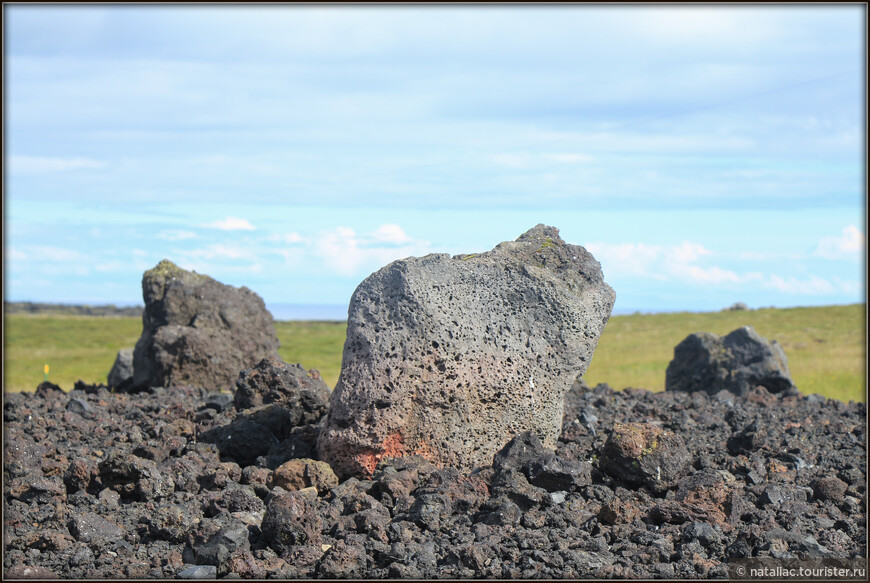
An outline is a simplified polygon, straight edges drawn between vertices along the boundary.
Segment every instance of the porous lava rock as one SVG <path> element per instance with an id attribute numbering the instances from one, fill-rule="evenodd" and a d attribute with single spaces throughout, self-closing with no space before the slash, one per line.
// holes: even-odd
<path id="1" fill-rule="evenodd" d="M 291 413 L 292 419 L 293 426 L 316 422 L 324 415 L 328 407 L 330 388 L 312 371 L 306 371 L 300 364 L 290 365 L 276 356 L 269 356 L 259 361 L 256 365 L 241 371 L 238 375 L 234 397 L 234 405 L 239 411 L 272 403 L 279 404 Z"/>
<path id="2" fill-rule="evenodd" d="M 776 340 L 769 341 L 761 336 L 750 326 L 744 326 L 723 337 L 707 332 L 693 333 L 674 348 L 674 356 L 666 371 L 666 391 L 704 391 L 711 395 L 725 389 L 736 395 L 744 395 L 759 385 L 763 386 L 771 393 L 784 393 L 797 391 L 790 374 L 785 352 Z"/>
<path id="3" fill-rule="evenodd" d="M 660 493 L 668 489 L 687 472 L 693 459 L 680 436 L 651 424 L 639 423 L 622 423 L 616 422 L 604 447 L 600 462 L 601 470 L 626 484 L 647 486 L 652 492 Z"/>
<path id="4" fill-rule="evenodd" d="M 835 557 L 845 568 L 866 563 L 867 412 L 865 403 L 774 394 L 762 400 L 746 395 L 723 400 L 704 392 L 613 390 L 603 382 L 590 390 L 567 393 L 563 429 L 554 453 L 532 435 L 518 435 L 490 465 L 468 472 L 436 467 L 418 455 L 382 460 L 371 479 L 346 478 L 326 492 L 311 486 L 291 493 L 273 484 L 274 470 L 260 459 L 245 467 L 221 458 L 217 447 L 199 439 L 210 429 L 229 426 L 239 416 L 233 406 L 219 412 L 208 406 L 214 393 L 188 387 L 129 395 L 84 385 L 67 393 L 52 391 L 4 394 L 3 579 L 56 576 L 66 580 L 225 578 L 307 579 L 346 576 L 368 580 L 399 579 L 727 579 L 729 560 Z M 653 494 L 646 486 L 615 479 L 599 468 L 612 427 L 617 423 L 641 423 L 678 434 L 694 457 L 685 475 L 663 493 Z M 730 436 L 753 426 L 766 445 L 733 453 L 727 445 Z M 69 398 L 86 400 L 95 415 L 88 419 L 65 408 Z M 591 459 L 590 483 L 579 473 L 563 470 Z M 579 419 L 596 417 L 595 431 Z M 145 460 L 154 446 L 161 456 Z M 193 418 L 195 433 L 183 422 Z"/>
<path id="5" fill-rule="evenodd" d="M 321 535 L 321 518 L 315 509 L 315 505 L 300 492 L 284 492 L 271 496 L 267 504 L 266 511 L 261 527 L 263 535 L 272 547 L 280 553 L 289 552 L 294 545 L 319 544 Z"/>
<path id="6" fill-rule="evenodd" d="M 289 460 L 277 468 L 273 473 L 270 485 L 280 487 L 288 491 L 300 490 L 309 487 L 314 487 L 322 495 L 338 485 L 338 480 L 330 466 L 325 462 L 302 458 Z"/>
<path id="7" fill-rule="evenodd" d="M 133 355 L 133 390 L 142 390 L 153 386 L 162 387 L 185 385 L 214 390 L 231 387 L 242 370 L 253 366 L 266 356 L 276 354 L 279 345 L 271 315 L 266 309 L 262 298 L 246 287 L 237 288 L 223 284 L 206 275 L 182 269 L 168 260 L 163 260 L 154 268 L 144 273 L 142 283 L 145 306 L 143 314 L 143 332 L 135 347 Z"/>
<path id="8" fill-rule="evenodd" d="M 317 444 L 320 458 L 329 462 L 339 475 L 370 476 L 381 458 L 420 454 L 436 464 L 466 470 L 491 463 L 493 454 L 514 436 L 529 429 L 542 437 L 543 444 L 552 449 L 561 429 L 564 395 L 588 365 L 616 298 L 612 289 L 604 282 L 600 265 L 585 248 L 563 242 L 555 228 L 540 224 L 511 242 L 503 242 L 487 253 L 454 256 L 434 254 L 395 261 L 363 280 L 351 298 L 340 380 L 330 397 L 330 410 Z"/>

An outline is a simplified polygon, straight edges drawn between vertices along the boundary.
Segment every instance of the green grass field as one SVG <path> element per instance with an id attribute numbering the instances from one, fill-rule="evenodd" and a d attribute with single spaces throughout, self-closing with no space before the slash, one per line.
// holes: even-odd
<path id="1" fill-rule="evenodd" d="M 673 355 L 673 347 L 690 333 L 704 331 L 725 334 L 743 325 L 752 325 L 761 336 L 778 340 L 785 350 L 793 378 L 805 394 L 817 393 L 841 400 L 865 401 L 865 333 L 866 309 L 864 304 L 844 306 L 702 313 L 641 314 L 612 317 L 601 338 L 590 367 L 583 379 L 591 386 L 604 381 L 614 388 L 639 387 L 657 391 L 664 388 L 665 370 Z M 4 318 L 4 389 L 12 391 L 32 391 L 43 379 L 43 365 L 49 363 L 49 380 L 69 391 L 78 378 L 89 383 L 104 382 L 119 348 L 133 347 L 141 332 L 140 318 L 7 314 Z M 344 323 L 324 322 L 276 322 L 276 329 L 281 345 L 279 353 L 283 360 L 319 370 L 329 387 L 335 386 L 339 374 L 346 327 Z"/>
<path id="2" fill-rule="evenodd" d="M 664 389 L 666 368 L 673 356 L 673 348 L 689 334 L 704 331 L 723 335 L 744 325 L 751 325 L 761 336 L 778 341 L 784 349 L 795 384 L 805 394 L 817 393 L 840 400 L 865 401 L 866 338 L 865 334 L 866 312 L 865 303 L 843 306 L 713 312 L 709 313 L 674 313 L 612 317 L 605 328 L 584 379 L 591 386 L 603 381 L 615 388 L 637 387 L 656 391 Z"/>

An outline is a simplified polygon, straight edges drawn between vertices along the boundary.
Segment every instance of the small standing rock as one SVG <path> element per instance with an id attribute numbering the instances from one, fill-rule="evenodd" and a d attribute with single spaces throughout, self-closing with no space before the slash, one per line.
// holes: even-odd
<path id="1" fill-rule="evenodd" d="M 143 390 L 153 386 L 162 387 L 188 385 L 215 391 L 233 385 L 240 371 L 255 364 L 266 356 L 276 354 L 279 346 L 272 316 L 266 309 L 262 298 L 246 287 L 237 288 L 220 283 L 208 276 L 182 269 L 170 261 L 164 259 L 154 268 L 144 273 L 142 283 L 144 303 L 143 330 L 133 352 L 134 389 Z"/>
<path id="2" fill-rule="evenodd" d="M 666 391 L 703 391 L 713 395 L 724 389 L 738 395 L 744 395 L 760 384 L 772 393 L 783 393 L 796 390 L 788 369 L 787 358 L 782 348 L 775 340 L 769 341 L 757 334 L 751 326 L 745 326 L 733 331 L 723 338 L 715 334 L 703 332 L 690 335 L 674 348 L 674 356 L 666 371 Z"/>

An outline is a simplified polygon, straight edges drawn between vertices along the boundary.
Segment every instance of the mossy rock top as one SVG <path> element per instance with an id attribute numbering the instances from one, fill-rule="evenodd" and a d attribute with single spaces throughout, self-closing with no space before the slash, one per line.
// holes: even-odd
<path id="1" fill-rule="evenodd" d="M 160 263 L 150 270 L 145 272 L 143 279 L 155 282 L 160 282 L 164 283 L 175 278 L 187 278 L 188 281 L 203 281 L 212 280 L 209 276 L 191 271 L 184 270 L 168 259 L 163 259 Z"/>

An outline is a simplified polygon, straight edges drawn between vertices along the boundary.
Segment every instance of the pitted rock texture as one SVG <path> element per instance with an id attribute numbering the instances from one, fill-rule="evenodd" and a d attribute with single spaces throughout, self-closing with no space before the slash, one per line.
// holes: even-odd
<path id="1" fill-rule="evenodd" d="M 263 358 L 277 353 L 278 343 L 272 317 L 261 298 L 246 287 L 237 288 L 222 284 L 207 276 L 184 270 L 165 259 L 143 275 L 142 285 L 145 308 L 143 315 L 143 332 L 134 349 L 133 362 L 134 373 L 133 390 L 146 389 L 151 386 L 164 387 L 186 385 L 212 390 L 232 387 L 240 371 L 253 366 Z"/>
<path id="2" fill-rule="evenodd" d="M 616 297 L 612 289 L 605 283 L 599 263 L 582 247 L 565 243 L 553 227 L 538 225 L 512 242 L 503 242 L 487 253 L 455 256 L 436 254 L 395 261 L 364 280 L 351 297 L 341 376 L 330 398 L 330 411 L 318 442 L 319 457 L 329 462 L 339 475 L 370 475 L 381 458 L 419 454 L 437 465 L 467 469 L 488 464 L 496 452 L 518 433 L 532 430 L 552 449 L 560 430 L 564 395 L 589 363 Z"/>
<path id="3" fill-rule="evenodd" d="M 769 341 L 757 334 L 751 326 L 744 326 L 722 337 L 712 333 L 703 332 L 690 335 L 674 348 L 674 357 L 666 370 L 666 390 L 692 391 L 705 391 L 712 396 L 723 389 L 738 395 L 744 395 L 759 385 L 763 386 L 771 393 L 789 392 L 797 390 L 789 373 L 786 354 L 776 340 Z"/>
<path id="4" fill-rule="evenodd" d="M 196 577 L 291 579 L 348 576 L 369 580 L 400 579 L 726 579 L 734 558 L 832 557 L 866 561 L 867 410 L 865 404 L 778 393 L 761 399 L 746 394 L 726 401 L 702 392 L 622 390 L 602 385 L 566 393 L 566 413 L 555 453 L 544 447 L 535 436 L 521 434 L 485 467 L 469 472 L 435 467 L 418 456 L 382 460 L 371 479 L 347 478 L 327 490 L 311 486 L 291 493 L 274 484 L 274 473 L 262 458 L 244 467 L 222 458 L 217 448 L 195 437 L 237 419 L 234 406 L 219 412 L 209 406 L 215 394 L 190 387 L 142 391 L 134 398 L 90 384 L 66 393 L 56 390 L 4 394 L 3 579 L 59 577 L 64 580 L 169 579 Z M 605 448 L 618 423 L 641 423 L 680 435 L 692 457 L 683 477 L 671 482 L 666 492 L 653 494 L 648 484 L 619 480 L 604 471 Z M 730 436 L 753 424 L 769 446 L 735 454 L 726 446 Z M 94 418 L 84 418 L 64 408 L 72 397 L 88 402 Z M 589 475 L 563 470 L 584 467 L 590 461 Z M 194 433 L 178 431 L 194 418 Z M 153 443 L 163 452 L 152 461 Z"/>
<path id="5" fill-rule="evenodd" d="M 692 461 L 692 457 L 680 436 L 651 424 L 637 423 L 617 423 L 603 449 L 600 466 L 605 473 L 622 482 L 633 485 L 646 485 L 652 492 L 659 493 L 666 491 L 672 484 L 686 473 Z"/>
<path id="6" fill-rule="evenodd" d="M 328 406 L 329 388 L 313 371 L 306 371 L 300 364 L 290 365 L 275 356 L 270 356 L 258 362 L 255 366 L 240 372 L 236 384 L 234 403 L 238 411 L 266 404 L 276 403 L 291 412 L 293 426 L 315 422 L 324 415 Z"/>

